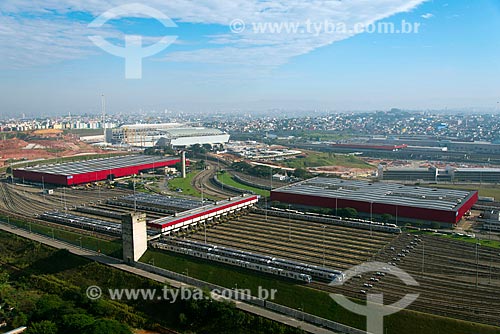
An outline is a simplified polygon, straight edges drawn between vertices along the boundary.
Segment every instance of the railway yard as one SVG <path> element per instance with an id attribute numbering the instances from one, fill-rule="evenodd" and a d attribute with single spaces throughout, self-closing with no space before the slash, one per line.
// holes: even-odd
<path id="1" fill-rule="evenodd" d="M 176 236 L 189 240 L 318 266 L 343 271 L 367 261 L 377 261 L 394 264 L 411 274 L 418 282 L 420 286 L 407 286 L 393 275 L 372 273 L 352 278 L 340 286 L 330 286 L 327 281 L 314 280 L 307 286 L 323 291 L 341 293 L 351 298 L 364 299 L 366 293 L 383 293 L 386 304 L 400 300 L 406 293 L 419 293 L 420 297 L 410 306 L 412 310 L 492 325 L 500 326 L 500 250 L 424 234 L 397 234 L 329 224 L 293 217 L 279 216 L 269 212 L 250 210 L 229 218 L 185 230 Z M 198 207 L 202 202 L 195 199 L 179 199 L 155 196 L 139 193 L 134 196 L 131 190 L 121 189 L 85 189 L 57 188 L 52 195 L 43 194 L 40 188 L 0 182 L 0 213 L 46 220 L 55 224 L 66 224 L 52 217 L 63 219 L 65 214 L 77 216 L 83 221 L 100 221 L 103 226 L 110 224 L 111 230 L 101 231 L 82 224 L 81 229 L 90 229 L 107 237 L 119 238 L 119 231 L 113 229 L 121 224 L 120 216 L 134 208 L 146 214 L 149 221 Z M 214 170 L 207 170 L 199 173 L 192 183 L 219 198 L 226 198 L 234 194 L 226 189 L 222 190 L 210 182 Z M 72 224 L 70 228 L 79 229 L 78 225 Z"/>
<path id="2" fill-rule="evenodd" d="M 381 232 L 373 232 L 338 226 L 326 226 L 320 223 L 290 219 L 259 214 L 249 213 L 229 222 L 212 226 L 205 230 L 201 228 L 196 232 L 185 236 L 189 239 L 202 242 L 206 239 L 207 243 L 309 263 L 330 268 L 344 270 L 367 261 L 391 262 L 411 274 L 418 282 L 420 286 L 407 286 L 392 275 L 379 276 L 373 273 L 350 279 L 342 287 L 332 286 L 325 282 L 312 282 L 310 286 L 320 290 L 336 293 L 342 293 L 350 297 L 363 299 L 366 293 L 384 293 L 385 304 L 399 301 L 406 293 L 419 293 L 421 297 L 409 308 L 417 311 L 498 326 L 500 317 L 500 250 L 478 246 L 477 257 L 475 245 L 441 238 L 436 236 L 405 234 L 397 235 Z M 479 280 L 476 288 L 476 276 Z"/>

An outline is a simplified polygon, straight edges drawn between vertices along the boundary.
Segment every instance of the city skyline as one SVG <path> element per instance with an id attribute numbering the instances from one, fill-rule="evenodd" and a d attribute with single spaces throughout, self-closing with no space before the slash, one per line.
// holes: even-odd
<path id="1" fill-rule="evenodd" d="M 0 112 L 4 116 L 99 113 L 102 92 L 108 97 L 108 112 L 113 113 L 171 109 L 192 112 L 202 111 L 303 110 L 359 111 L 386 110 L 392 108 L 433 110 L 496 111 L 500 94 L 494 89 L 500 85 L 500 62 L 496 57 L 500 48 L 497 32 L 500 27 L 500 5 L 493 0 L 467 1 L 383 0 L 376 7 L 368 5 L 366 1 L 326 1 L 281 3 L 205 1 L 195 5 L 185 2 L 170 4 L 152 0 L 140 3 L 158 10 L 173 20 L 177 27 L 166 28 L 152 18 L 124 18 L 113 20 L 99 29 L 87 27 L 97 16 L 121 4 L 118 0 L 89 4 L 82 1 L 46 1 L 40 4 L 17 0 L 8 0 L 0 3 L 0 54 L 2 77 L 0 81 Z M 177 35 L 176 41 L 162 52 L 143 60 L 143 75 L 141 80 L 124 79 L 124 59 L 105 53 L 87 38 L 98 33 L 119 46 L 125 34 L 142 35 L 145 43 L 152 44 L 165 35 Z M 406 34 L 338 32 L 326 31 L 329 24 L 344 24 L 350 28 L 359 23 L 369 23 L 385 22 L 400 27 L 407 22 L 419 31 Z M 281 33 L 256 31 L 265 24 L 285 29 Z M 234 20 L 245 23 L 245 31 L 235 31 Z M 295 25 L 300 25 L 299 31 L 287 31 L 288 27 Z"/>

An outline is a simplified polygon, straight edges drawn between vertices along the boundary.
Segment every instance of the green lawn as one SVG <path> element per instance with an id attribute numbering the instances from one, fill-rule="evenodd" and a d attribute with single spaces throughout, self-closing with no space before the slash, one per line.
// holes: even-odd
<path id="1" fill-rule="evenodd" d="M 465 242 L 473 244 L 475 244 L 478 240 L 474 238 L 452 235 L 443 235 L 442 237 L 455 240 L 459 240 Z M 481 239 L 479 242 L 482 246 L 500 249 L 500 241 L 491 240 L 487 240 Z"/>
<path id="2" fill-rule="evenodd" d="M 95 251 L 100 250 L 102 254 L 104 254 L 120 258 L 122 257 L 122 244 L 121 240 L 111 241 L 99 238 L 67 231 L 38 224 L 31 223 L 31 232 L 40 234 L 55 238 L 55 239 L 67 242 L 74 245 L 80 246 L 80 237 L 81 239 L 81 245 L 85 248 Z M 9 219 L 11 224 L 26 230 L 30 230 L 30 224 L 16 219 Z M 0 215 L 0 219 L 6 222 L 8 221 L 6 217 Z"/>
<path id="3" fill-rule="evenodd" d="M 375 168 L 375 167 L 365 162 L 359 158 L 351 155 L 344 155 L 340 154 L 309 151 L 303 151 L 307 156 L 303 158 L 296 158 L 288 160 L 284 163 L 287 167 L 294 168 L 302 168 L 328 166 L 339 166 L 351 168 Z"/>
<path id="4" fill-rule="evenodd" d="M 470 185 L 450 184 L 433 184 L 432 187 L 452 189 L 467 190 L 476 190 L 479 192 L 479 196 L 490 197 L 494 197 L 497 201 L 500 200 L 500 187 L 493 185 Z"/>
<path id="5" fill-rule="evenodd" d="M 271 193 L 267 190 L 257 188 L 242 184 L 233 179 L 231 175 L 227 173 L 220 173 L 219 175 L 218 173 L 218 178 L 223 184 L 231 186 L 237 188 L 254 192 L 254 193 L 264 197 L 269 197 Z"/>
<path id="6" fill-rule="evenodd" d="M 443 238 L 451 239 L 469 243 L 474 244 L 477 242 L 477 239 L 463 236 L 454 235 L 450 235 L 436 234 L 432 232 L 427 231 L 423 231 L 411 230 L 408 229 L 407 232 L 410 233 L 420 235 L 436 235 Z M 482 239 L 478 241 L 480 242 L 481 246 L 494 248 L 499 249 L 500 249 L 500 241 L 490 240 L 486 240 Z"/>
<path id="7" fill-rule="evenodd" d="M 313 314 L 358 328 L 365 329 L 365 319 L 342 308 L 333 301 L 327 293 L 310 288 L 306 285 L 286 280 L 244 269 L 217 263 L 210 263 L 204 260 L 168 252 L 153 250 L 148 250 L 140 260 L 145 263 L 153 263 L 157 266 L 229 288 L 248 289 L 255 293 L 259 286 L 268 289 L 278 289 L 275 302 L 297 309 L 301 308 L 307 312 Z M 416 334 L 431 333 L 490 334 L 499 333 L 500 329 L 496 327 L 488 326 L 447 318 L 410 311 L 403 311 L 385 319 L 386 334 Z"/>
<path id="8" fill-rule="evenodd" d="M 193 187 L 192 182 L 193 178 L 201 171 L 192 171 L 186 175 L 185 179 L 179 177 L 168 181 L 168 186 L 171 191 L 175 191 L 178 189 L 183 189 L 181 195 L 197 197 L 201 197 L 201 193 L 197 189 Z M 204 194 L 204 198 L 209 199 L 215 200 L 219 200 L 220 198 Z"/>
<path id="9" fill-rule="evenodd" d="M 185 195 L 193 196 L 197 197 L 201 197 L 201 194 L 191 185 L 193 178 L 200 172 L 198 171 L 194 171 L 187 174 L 185 179 L 181 178 L 181 177 L 170 180 L 168 182 L 169 189 L 172 191 L 176 191 L 178 189 L 182 189 L 182 194 Z"/>

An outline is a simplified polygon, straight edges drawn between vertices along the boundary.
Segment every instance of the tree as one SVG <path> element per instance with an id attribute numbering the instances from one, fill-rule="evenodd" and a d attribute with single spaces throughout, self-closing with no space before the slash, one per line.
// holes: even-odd
<path id="1" fill-rule="evenodd" d="M 29 325 L 26 334 L 56 334 L 58 333 L 58 329 L 57 325 L 53 322 L 44 320 L 45 321 L 36 322 Z"/>
<path id="2" fill-rule="evenodd" d="M 441 224 L 437 222 L 432 222 L 430 225 L 432 229 L 437 229 L 441 228 Z"/>
<path id="3" fill-rule="evenodd" d="M 294 172 L 294 176 L 298 178 L 303 179 L 307 178 L 308 174 L 307 170 L 302 168 L 297 168 Z"/>
<path id="4" fill-rule="evenodd" d="M 339 215 L 342 216 L 349 218 L 356 218 L 358 215 L 358 213 L 356 209 L 352 208 L 342 208 L 344 209 L 339 209 L 338 212 Z"/>
<path id="5" fill-rule="evenodd" d="M 86 334 L 101 334 L 105 333 L 122 334 L 132 334 L 131 330 L 125 325 L 115 320 L 107 319 L 101 319 L 96 321 L 91 325 L 86 327 L 84 331 L 79 333 Z"/>
<path id="6" fill-rule="evenodd" d="M 172 166 L 177 170 L 177 171 L 182 172 L 182 164 L 181 162 L 177 162 L 177 163 Z"/>
<path id="7" fill-rule="evenodd" d="M 206 164 L 205 160 L 201 160 L 197 162 L 197 169 L 198 169 L 202 170 L 206 168 Z"/>
<path id="8" fill-rule="evenodd" d="M 28 322 L 28 318 L 26 314 L 22 312 L 19 312 L 14 318 L 12 322 L 12 327 L 17 328 L 22 326 L 26 326 Z"/>
<path id="9" fill-rule="evenodd" d="M 382 222 L 386 223 L 390 222 L 393 218 L 393 216 L 389 214 L 383 214 L 381 217 Z"/>
<path id="10" fill-rule="evenodd" d="M 9 279 L 9 274 L 6 272 L 2 272 L 4 271 L 0 272 L 0 287 L 1 287 L 6 284 L 8 283 Z"/>
<path id="11" fill-rule="evenodd" d="M 63 316 L 62 324 L 63 330 L 62 328 L 62 333 L 72 334 L 75 333 L 80 333 L 84 332 L 85 328 L 89 327 L 95 322 L 94 318 L 88 315 L 84 314 L 72 314 Z"/>

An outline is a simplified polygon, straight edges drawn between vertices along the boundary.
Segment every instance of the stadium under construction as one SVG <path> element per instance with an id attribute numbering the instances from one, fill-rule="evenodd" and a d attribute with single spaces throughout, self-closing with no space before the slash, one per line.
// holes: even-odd
<path id="1" fill-rule="evenodd" d="M 439 189 L 374 182 L 344 180 L 327 178 L 315 178 L 277 189 L 271 191 L 271 201 L 307 206 L 336 209 L 345 208 L 353 208 L 370 216 L 388 214 L 401 220 L 420 220 L 444 223 L 452 225 L 459 222 L 478 200 L 478 192 L 444 189 Z"/>
<path id="2" fill-rule="evenodd" d="M 149 170 L 171 166 L 181 162 L 181 157 L 165 157 L 138 155 L 123 156 L 57 164 L 44 165 L 14 169 L 13 174 L 14 178 L 25 181 L 52 184 L 66 186 L 70 186 L 106 180 L 112 180 L 116 178 L 131 176 L 146 170 Z"/>

